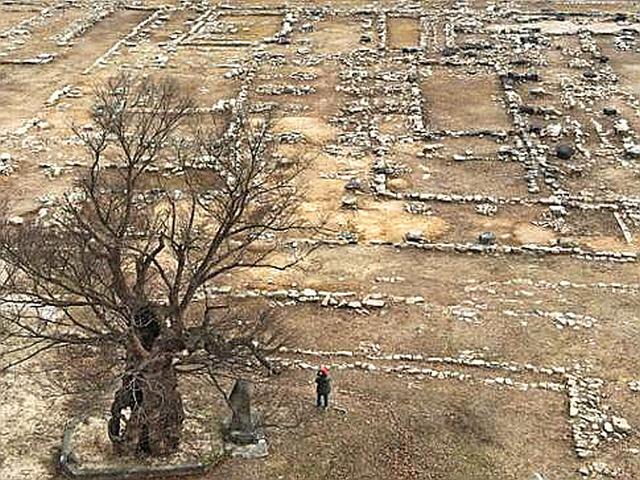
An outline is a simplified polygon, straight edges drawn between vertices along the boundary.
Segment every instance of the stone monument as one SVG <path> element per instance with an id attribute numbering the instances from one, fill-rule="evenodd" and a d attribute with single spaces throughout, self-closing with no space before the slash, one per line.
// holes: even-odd
<path id="1" fill-rule="evenodd" d="M 264 434 L 257 417 L 251 408 L 251 384 L 247 380 L 241 379 L 237 379 L 229 397 L 229 404 L 232 411 L 231 419 L 227 421 L 224 427 L 225 449 L 231 456 L 247 458 L 260 458 L 268 455 L 268 449 L 266 440 Z"/>

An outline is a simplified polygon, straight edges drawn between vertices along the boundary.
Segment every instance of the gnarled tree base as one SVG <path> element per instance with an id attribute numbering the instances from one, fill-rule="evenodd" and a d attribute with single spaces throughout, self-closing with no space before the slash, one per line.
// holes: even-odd
<path id="1" fill-rule="evenodd" d="M 122 387 L 116 392 L 111 409 L 112 416 L 109 422 L 109 436 L 118 455 L 140 455 L 161 456 L 173 453 L 177 450 L 180 442 L 184 417 L 183 403 L 177 388 L 177 379 L 173 368 L 170 363 L 159 368 L 147 367 L 139 374 L 124 379 Z"/>

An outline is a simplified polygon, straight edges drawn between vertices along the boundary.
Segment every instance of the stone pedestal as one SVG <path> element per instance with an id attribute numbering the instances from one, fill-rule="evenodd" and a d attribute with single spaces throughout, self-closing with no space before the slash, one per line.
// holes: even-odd
<path id="1" fill-rule="evenodd" d="M 268 444 L 265 437 L 263 437 L 258 439 L 255 443 L 241 445 L 231 442 L 226 442 L 224 446 L 225 453 L 234 458 L 256 459 L 268 456 Z"/>
<path id="2" fill-rule="evenodd" d="M 255 415 L 252 414 L 248 420 L 240 425 L 235 422 L 233 418 L 226 420 L 223 425 L 223 434 L 225 442 L 233 443 L 239 445 L 245 445 L 254 444 L 264 437 L 262 430 L 259 426 L 259 422 Z"/>
<path id="3" fill-rule="evenodd" d="M 224 449 L 227 454 L 233 457 L 250 459 L 251 458 L 262 458 L 268 456 L 268 444 L 265 437 L 264 432 L 260 426 L 257 418 L 252 414 L 251 423 L 251 428 L 242 430 L 232 429 L 232 419 L 227 420 L 223 426 L 224 442 Z"/>

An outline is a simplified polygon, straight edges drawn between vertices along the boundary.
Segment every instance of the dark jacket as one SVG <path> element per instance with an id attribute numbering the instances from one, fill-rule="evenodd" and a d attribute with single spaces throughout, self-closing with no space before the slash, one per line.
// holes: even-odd
<path id="1" fill-rule="evenodd" d="M 316 377 L 315 381 L 317 385 L 317 394 L 325 395 L 330 393 L 331 389 L 331 381 L 329 377 L 319 372 Z"/>

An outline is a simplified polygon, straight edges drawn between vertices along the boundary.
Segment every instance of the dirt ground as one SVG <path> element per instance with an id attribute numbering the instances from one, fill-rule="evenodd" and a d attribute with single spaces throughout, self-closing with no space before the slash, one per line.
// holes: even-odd
<path id="1" fill-rule="evenodd" d="M 85 160 L 70 127 L 87 123 L 93 86 L 120 72 L 175 77 L 192 90 L 203 109 L 237 98 L 244 84 L 251 104 L 277 104 L 276 134 L 299 133 L 303 140 L 279 146 L 281 155 L 301 158 L 310 164 L 302 183 L 306 197 L 299 213 L 309 219 L 325 218 L 335 235 L 355 235 L 357 243 L 322 246 L 295 271 L 238 272 L 223 279 L 240 302 L 259 301 L 275 307 L 296 336 L 296 351 L 281 354 L 287 367 L 280 376 L 256 387 L 258 409 L 270 410 L 277 400 L 281 425 L 267 429 L 270 455 L 263 460 L 226 460 L 201 479 L 365 479 L 504 480 L 607 478 L 611 470 L 622 480 L 640 479 L 640 385 L 639 381 L 640 291 L 638 262 L 595 261 L 580 255 L 526 254 L 422 249 L 404 242 L 407 232 L 419 232 L 426 244 L 474 245 L 482 232 L 493 231 L 500 246 L 569 244 L 613 258 L 622 252 L 637 252 L 640 217 L 637 159 L 624 156 L 624 145 L 640 134 L 638 2 L 615 1 L 431 0 L 412 5 L 387 1 L 338 0 L 331 2 L 255 0 L 232 2 L 60 2 L 0 2 L 0 154 L 10 154 L 13 172 L 0 176 L 0 192 L 16 216 L 46 215 L 49 203 L 69 191 Z M 62 395 L 51 380 L 61 373 L 36 363 L 0 374 L 0 478 L 8 480 L 57 479 L 53 461 L 66 421 L 81 410 L 81 404 Z M 484 51 L 515 61 L 525 59 L 543 80 L 514 86 L 523 104 L 561 111 L 531 114 L 527 121 L 542 128 L 567 127 L 561 137 L 532 137 L 547 158 L 537 193 L 530 190 L 531 161 L 518 155 L 530 133 L 517 126 L 495 62 L 482 62 Z M 578 458 L 572 430 L 588 412 L 570 416 L 570 379 L 603 379 L 594 401 L 602 415 L 624 417 L 632 428 L 623 434 L 598 437 L 588 458 Z M 214 393 L 185 384 L 187 413 L 218 422 L 225 408 Z M 585 64 L 572 60 L 594 61 L 584 44 L 592 40 L 620 81 L 584 84 Z M 314 407 L 313 374 L 320 363 L 332 366 L 333 408 L 322 412 Z M 575 121 L 586 131 L 585 148 L 566 163 L 552 155 L 557 143 L 576 139 Z M 288 12 L 298 17 L 287 44 L 271 42 Z M 270 55 L 247 85 L 235 69 L 248 67 L 259 51 Z M 523 46 L 527 17 L 543 32 L 533 54 Z M 560 194 L 571 199 L 560 223 L 548 207 L 548 198 Z M 315 289 L 317 300 L 297 301 L 269 293 Z M 85 20 L 90 25 L 62 46 L 57 37 Z M 353 306 L 323 306 L 322 298 L 345 294 Z M 626 240 L 612 212 L 621 212 L 633 238 Z M 44 53 L 56 55 L 48 64 L 19 63 Z M 111 12 L 93 24 L 90 15 L 102 3 Z M 624 138 L 613 131 L 619 117 L 631 125 Z M 610 146 L 600 141 L 594 121 L 609 133 Z M 380 161 L 387 169 L 381 180 L 385 195 L 377 194 Z M 537 17 L 550 9 L 564 14 L 563 19 Z M 601 113 L 605 106 L 617 106 L 618 118 Z M 498 42 L 495 31 L 519 29 Z M 280 86 L 295 88 L 279 96 L 269 89 Z M 576 106 L 567 106 L 567 91 L 576 94 Z M 344 208 L 345 197 L 354 197 L 357 208 Z M 366 298 L 383 299 L 383 305 L 367 306 Z M 597 102 L 584 100 L 601 85 Z M 627 24 L 613 18 L 618 12 L 628 14 Z M 468 358 L 501 364 L 492 368 Z M 452 60 L 448 48 L 464 52 Z"/>

